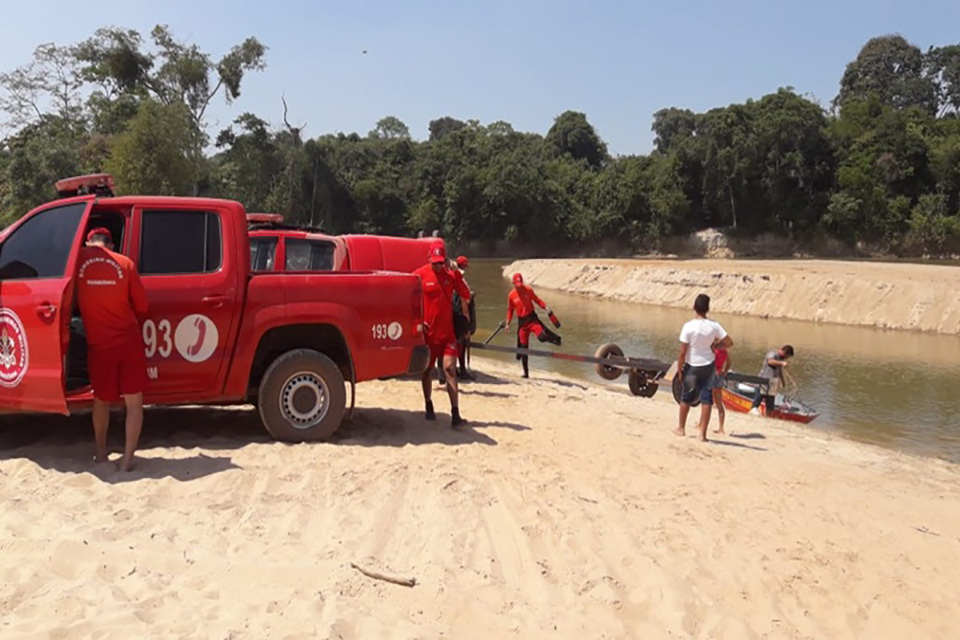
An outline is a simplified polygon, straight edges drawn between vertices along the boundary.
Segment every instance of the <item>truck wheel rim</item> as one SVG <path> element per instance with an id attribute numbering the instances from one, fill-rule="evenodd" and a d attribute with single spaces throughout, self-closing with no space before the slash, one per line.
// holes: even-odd
<path id="1" fill-rule="evenodd" d="M 321 422 L 326 415 L 329 407 L 329 390 L 324 380 L 313 373 L 303 372 L 290 377 L 282 388 L 280 396 L 280 408 L 284 417 L 295 429 L 309 429 Z"/>

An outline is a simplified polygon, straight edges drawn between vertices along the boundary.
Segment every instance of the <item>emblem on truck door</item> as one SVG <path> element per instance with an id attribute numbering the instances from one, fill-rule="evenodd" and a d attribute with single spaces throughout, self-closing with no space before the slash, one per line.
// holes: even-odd
<path id="1" fill-rule="evenodd" d="M 387 332 L 390 339 L 396 341 L 401 337 L 402 333 L 402 325 L 398 322 L 392 322 L 388 327 Z"/>
<path id="2" fill-rule="evenodd" d="M 214 322 L 203 314 L 193 314 L 184 318 L 178 323 L 175 333 L 174 340 L 177 350 L 184 359 L 190 362 L 197 363 L 204 362 L 212 356 L 219 342 L 219 332 Z"/>
<path id="3" fill-rule="evenodd" d="M 11 388 L 19 385 L 28 369 L 29 361 L 29 351 L 27 339 L 23 326 L 18 316 L 13 310 L 6 308 L 0 308 L 0 386 Z"/>

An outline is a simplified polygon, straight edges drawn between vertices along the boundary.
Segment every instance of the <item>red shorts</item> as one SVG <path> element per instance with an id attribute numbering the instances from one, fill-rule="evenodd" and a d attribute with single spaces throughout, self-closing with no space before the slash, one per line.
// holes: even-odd
<path id="1" fill-rule="evenodd" d="M 529 347 L 529 337 L 532 332 L 538 339 L 543 332 L 543 327 L 541 323 L 537 322 L 532 322 L 522 327 L 518 327 L 518 334 L 519 344 L 524 348 Z"/>
<path id="2" fill-rule="evenodd" d="M 430 350 L 430 363 L 426 369 L 431 370 L 439 360 L 440 364 L 445 356 L 458 357 L 459 353 L 459 345 L 454 339 L 448 342 L 434 343 L 427 343 Z"/>
<path id="3" fill-rule="evenodd" d="M 88 348 L 88 363 L 89 375 L 95 398 L 107 402 L 119 402 L 124 395 L 133 395 L 145 391 L 148 382 L 147 371 L 147 363 L 143 347 Z"/>

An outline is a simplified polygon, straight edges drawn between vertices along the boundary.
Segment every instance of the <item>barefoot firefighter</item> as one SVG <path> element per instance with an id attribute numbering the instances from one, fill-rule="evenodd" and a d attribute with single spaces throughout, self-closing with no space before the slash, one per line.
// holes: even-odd
<path id="1" fill-rule="evenodd" d="M 121 467 L 125 472 L 131 469 L 142 426 L 143 416 L 143 394 L 148 382 L 146 357 L 140 321 L 148 311 L 147 296 L 133 262 L 125 256 L 114 252 L 111 232 L 105 228 L 95 228 L 88 233 L 86 244 L 80 251 L 77 292 L 78 304 L 86 333 L 90 379 L 94 394 L 93 419 L 97 462 L 106 462 L 110 404 L 124 402 L 126 409 L 126 441 Z"/>

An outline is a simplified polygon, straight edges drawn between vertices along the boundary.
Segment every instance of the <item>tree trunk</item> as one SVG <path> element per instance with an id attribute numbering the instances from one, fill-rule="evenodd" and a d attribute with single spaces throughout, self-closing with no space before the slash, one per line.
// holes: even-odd
<path id="1" fill-rule="evenodd" d="M 317 185 L 318 163 L 316 156 L 314 157 L 314 170 L 311 203 L 311 207 L 310 222 L 311 226 L 315 226 L 315 211 L 316 197 Z"/>
<path id="2" fill-rule="evenodd" d="M 730 200 L 732 216 L 732 225 L 735 230 L 737 227 L 737 220 L 735 200 L 731 182 L 728 181 L 728 189 Z"/>

